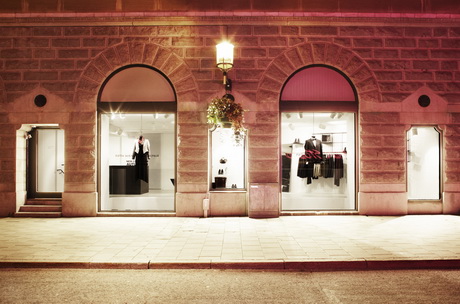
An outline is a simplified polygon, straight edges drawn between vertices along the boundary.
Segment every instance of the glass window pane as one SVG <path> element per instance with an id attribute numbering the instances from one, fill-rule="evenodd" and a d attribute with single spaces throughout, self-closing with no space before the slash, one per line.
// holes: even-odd
<path id="1" fill-rule="evenodd" d="M 219 127 L 211 132 L 211 188 L 216 190 L 227 189 L 245 189 L 245 138 L 237 141 L 233 133 L 233 129 L 229 128 L 223 128 Z"/>
<path id="2" fill-rule="evenodd" d="M 163 113 L 149 114 L 120 114 L 101 114 L 100 123 L 101 127 L 101 211 L 174 211 L 174 204 L 175 152 L 175 115 Z M 142 134 L 144 140 L 139 144 L 139 138 Z"/>
<path id="3" fill-rule="evenodd" d="M 327 113 L 314 113 L 284 112 L 281 118 L 282 156 L 282 210 L 355 210 L 355 156 L 354 113 L 331 112 Z"/>

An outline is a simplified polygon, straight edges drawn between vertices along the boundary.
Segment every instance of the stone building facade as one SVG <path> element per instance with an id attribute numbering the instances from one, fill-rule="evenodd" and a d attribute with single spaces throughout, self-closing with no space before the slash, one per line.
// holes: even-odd
<path id="1" fill-rule="evenodd" d="M 105 80 L 120 68 L 135 65 L 149 66 L 162 73 L 170 82 L 175 91 L 177 104 L 176 128 L 175 211 L 172 216 L 203 216 L 203 199 L 209 198 L 209 137 L 206 116 L 207 106 L 212 97 L 226 93 L 221 83 L 222 73 L 215 66 L 215 45 L 225 37 L 235 45 L 235 62 L 229 76 L 233 81 L 232 93 L 245 109 L 245 125 L 248 130 L 247 147 L 247 191 L 242 194 L 228 193 L 211 193 L 211 215 L 247 215 L 251 209 L 257 217 L 282 215 L 280 204 L 281 167 L 280 150 L 281 122 L 280 100 L 283 87 L 292 75 L 307 66 L 330 66 L 345 75 L 355 88 L 358 104 L 356 116 L 356 207 L 350 214 L 395 215 L 427 213 L 459 214 L 460 205 L 460 15 L 384 14 L 294 14 L 197 13 L 180 16 L 176 13 L 136 14 L 116 12 L 85 15 L 57 13 L 45 15 L 3 14 L 0 23 L 0 216 L 14 215 L 27 197 L 24 150 L 27 125 L 55 124 L 65 131 L 65 183 L 62 195 L 62 216 L 95 216 L 99 214 L 98 148 L 98 96 Z M 407 131 L 413 126 L 434 126 L 441 132 L 441 199 L 436 202 L 409 202 L 407 187 Z M 33 101 L 37 95 L 46 95 L 47 105 L 38 108 Z M 231 211 L 231 203 L 242 199 L 244 208 L 238 213 Z M 268 192 L 249 195 L 251 185 L 258 185 Z M 429 106 L 421 107 L 417 101 L 422 95 L 430 98 Z M 225 206 L 212 208 L 220 202 L 225 202 Z"/>

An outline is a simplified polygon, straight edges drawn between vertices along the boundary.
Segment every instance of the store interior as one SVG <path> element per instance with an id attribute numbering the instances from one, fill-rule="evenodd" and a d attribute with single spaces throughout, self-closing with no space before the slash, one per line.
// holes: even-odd
<path id="1" fill-rule="evenodd" d="M 355 120 L 354 113 L 332 112 L 313 113 L 309 112 L 284 112 L 281 116 L 281 135 L 282 145 L 281 149 L 282 169 L 282 211 L 289 211 L 352 210 L 356 210 L 355 187 Z M 306 147 L 308 140 L 310 147 Z"/>
<path id="2" fill-rule="evenodd" d="M 101 114 L 100 119 L 100 206 L 100 211 L 175 211 L 174 201 L 175 161 L 175 115 L 167 113 L 135 114 L 111 113 L 113 114 Z M 146 146 L 145 142 L 149 142 L 150 149 L 147 169 L 148 173 L 147 181 L 140 180 L 136 173 L 136 159 L 133 155 L 135 145 L 141 135 L 144 137 L 144 150 Z"/>

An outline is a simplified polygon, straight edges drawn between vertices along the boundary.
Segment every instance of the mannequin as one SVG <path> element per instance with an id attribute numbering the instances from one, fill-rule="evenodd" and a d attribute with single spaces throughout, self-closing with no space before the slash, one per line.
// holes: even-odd
<path id="1" fill-rule="evenodd" d="M 133 159 L 135 159 L 136 173 L 137 179 L 141 179 L 148 183 L 149 180 L 148 175 L 148 161 L 150 158 L 149 154 L 150 150 L 150 144 L 148 139 L 146 139 L 141 135 L 138 140 L 135 144 L 133 154 Z"/>
<path id="2" fill-rule="evenodd" d="M 304 146 L 307 159 L 310 161 L 314 163 L 320 163 L 323 159 L 322 142 L 314 136 L 310 136 L 312 137 L 306 141 Z"/>

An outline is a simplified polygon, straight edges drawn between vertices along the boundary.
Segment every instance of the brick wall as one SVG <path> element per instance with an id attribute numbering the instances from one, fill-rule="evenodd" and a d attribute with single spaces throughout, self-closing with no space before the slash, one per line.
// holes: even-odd
<path id="1" fill-rule="evenodd" d="M 0 37 L 0 167 L 0 191 L 4 197 L 13 197 L 15 168 L 9 164 L 15 159 L 14 151 L 9 148 L 15 141 L 15 130 L 23 123 L 60 123 L 66 131 L 66 192 L 96 192 L 96 103 L 98 91 L 104 79 L 119 67 L 136 63 L 148 64 L 162 71 L 172 82 L 178 97 L 178 153 L 177 176 L 179 193 L 204 193 L 207 189 L 207 138 L 205 109 L 211 98 L 223 94 L 222 74 L 215 66 L 215 46 L 227 34 L 235 46 L 234 69 L 228 73 L 233 82 L 233 93 L 246 109 L 246 125 L 249 130 L 249 183 L 277 183 L 279 179 L 279 123 L 278 106 L 281 88 L 290 75 L 300 68 L 312 64 L 326 64 L 338 68 L 349 77 L 357 88 L 360 106 L 359 127 L 359 179 L 362 184 L 405 184 L 405 138 L 406 124 L 401 122 L 401 102 L 423 86 L 447 102 L 450 115 L 445 131 L 445 183 L 460 184 L 460 62 L 460 28 L 451 20 L 429 21 L 407 19 L 397 23 L 392 19 L 369 19 L 364 21 L 325 19 L 315 25 L 307 25 L 294 18 L 267 19 L 271 25 L 261 25 L 265 20 L 247 17 L 229 19 L 229 25 L 208 25 L 204 19 L 188 19 L 196 25 L 130 26 L 112 24 L 96 26 L 91 21 L 77 26 L 50 26 L 46 25 L 2 26 Z M 38 93 L 49 96 L 50 106 L 35 108 L 32 99 Z M 431 115 L 429 107 L 423 115 Z"/>

